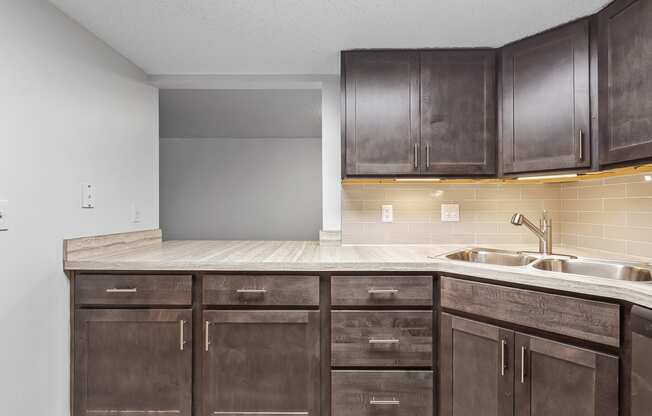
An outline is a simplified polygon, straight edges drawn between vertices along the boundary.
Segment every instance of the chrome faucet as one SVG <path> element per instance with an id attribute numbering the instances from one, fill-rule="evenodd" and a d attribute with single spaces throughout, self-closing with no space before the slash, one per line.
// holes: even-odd
<path id="1" fill-rule="evenodd" d="M 540 223 L 542 224 L 538 227 L 530 221 L 523 215 L 519 213 L 515 213 L 512 217 L 510 222 L 514 225 L 519 226 L 524 225 L 538 237 L 539 241 L 539 250 L 541 254 L 552 255 L 552 221 L 547 212 L 548 211 L 544 211 Z"/>

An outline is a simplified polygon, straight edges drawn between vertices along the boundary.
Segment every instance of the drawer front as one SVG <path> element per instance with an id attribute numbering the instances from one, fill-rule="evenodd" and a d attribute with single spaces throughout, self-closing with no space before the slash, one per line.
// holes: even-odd
<path id="1" fill-rule="evenodd" d="M 475 282 L 447 277 L 441 277 L 441 305 L 445 308 L 464 312 L 573 337 L 585 340 L 618 347 L 620 338 L 620 305 L 528 290 Z"/>
<path id="2" fill-rule="evenodd" d="M 331 406 L 333 416 L 378 416 L 391 414 L 393 416 L 433 416 L 433 373 L 429 371 L 332 371 L 332 383 Z"/>
<path id="3" fill-rule="evenodd" d="M 205 275 L 203 279 L 203 304 L 208 305 L 259 305 L 282 306 L 319 306 L 319 276 L 265 275 Z"/>
<path id="4" fill-rule="evenodd" d="M 332 366 L 341 367 L 362 367 L 373 366 L 396 367 L 432 367 L 432 345 L 433 313 L 428 311 L 333 311 L 331 321 L 332 329 L 331 333 L 332 343 L 331 354 Z"/>
<path id="5" fill-rule="evenodd" d="M 433 276 L 332 276 L 331 281 L 331 304 L 337 306 L 380 306 L 384 305 L 399 306 L 429 306 L 433 304 Z"/>
<path id="6" fill-rule="evenodd" d="M 96 274 L 82 274 L 75 277 L 75 297 L 77 305 L 192 305 L 192 276 L 188 275 L 118 275 Z"/>

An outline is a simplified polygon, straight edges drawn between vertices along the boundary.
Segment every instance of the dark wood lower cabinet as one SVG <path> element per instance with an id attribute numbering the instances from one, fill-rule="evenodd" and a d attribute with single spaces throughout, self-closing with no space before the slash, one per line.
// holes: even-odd
<path id="1" fill-rule="evenodd" d="M 618 385 L 619 362 L 617 357 L 515 332 L 495 326 L 443 313 L 441 320 L 440 377 L 440 416 L 506 416 L 618 416 Z"/>
<path id="2" fill-rule="evenodd" d="M 320 325 L 319 312 L 294 310 L 278 311 L 226 310 L 222 311 L 204 311 L 204 354 L 202 368 L 202 391 L 203 415 L 240 415 L 253 412 L 264 414 L 318 416 L 320 411 Z"/>
<path id="3" fill-rule="evenodd" d="M 513 416 L 513 358 L 514 332 L 494 326 L 442 313 L 440 327 L 440 416 Z"/>
<path id="4" fill-rule="evenodd" d="M 618 384 L 619 363 L 616 357 L 536 337 L 517 333 L 515 340 L 516 361 L 515 400 L 516 416 L 618 416 Z"/>
<path id="5" fill-rule="evenodd" d="M 631 416 L 649 416 L 652 412 L 652 311 L 647 309 L 635 306 L 632 310 L 632 316 L 631 323 L 632 333 L 631 341 L 632 345 L 631 358 Z"/>
<path id="6" fill-rule="evenodd" d="M 192 331 L 192 314 L 190 310 L 164 310 L 160 309 L 138 310 L 124 310 L 107 309 L 103 310 L 76 310 L 75 339 L 75 416 L 106 416 L 120 414 L 139 416 L 157 414 L 191 415 Z"/>
<path id="7" fill-rule="evenodd" d="M 331 407 L 333 416 L 359 416 L 363 415 L 372 416 L 382 416 L 386 415 L 397 416 L 433 416 L 433 371 L 356 371 L 333 371 L 331 375 L 332 381 L 332 394 Z"/>

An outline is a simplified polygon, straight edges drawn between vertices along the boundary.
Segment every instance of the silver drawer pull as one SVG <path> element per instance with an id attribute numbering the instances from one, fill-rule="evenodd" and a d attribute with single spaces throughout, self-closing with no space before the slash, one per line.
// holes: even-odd
<path id="1" fill-rule="evenodd" d="M 137 288 L 109 288 L 105 290 L 108 293 L 135 293 L 137 292 Z"/>
<path id="2" fill-rule="evenodd" d="M 236 293 L 243 294 L 263 294 L 267 292 L 267 290 L 265 289 L 238 289 L 237 288 Z"/>
<path id="3" fill-rule="evenodd" d="M 368 294 L 394 294 L 399 293 L 399 289 L 391 288 L 384 289 L 378 288 L 372 288 L 368 289 Z"/>
<path id="4" fill-rule="evenodd" d="M 400 405 L 400 400 L 395 399 L 397 398 L 393 398 L 390 400 L 378 400 L 372 397 L 372 398 L 369 402 L 370 405 Z"/>
<path id="5" fill-rule="evenodd" d="M 383 339 L 374 339 L 372 338 L 368 340 L 369 344 L 399 344 L 400 342 L 400 340 L 395 338 Z"/>

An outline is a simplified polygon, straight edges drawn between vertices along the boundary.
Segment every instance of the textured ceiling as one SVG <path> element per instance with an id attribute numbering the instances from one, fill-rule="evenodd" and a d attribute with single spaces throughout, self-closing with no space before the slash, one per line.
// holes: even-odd
<path id="1" fill-rule="evenodd" d="M 334 74 L 339 72 L 339 50 L 357 48 L 396 48 L 497 46 L 594 12 L 601 8 L 609 0 L 49 0 L 58 7 L 150 74 Z"/>

